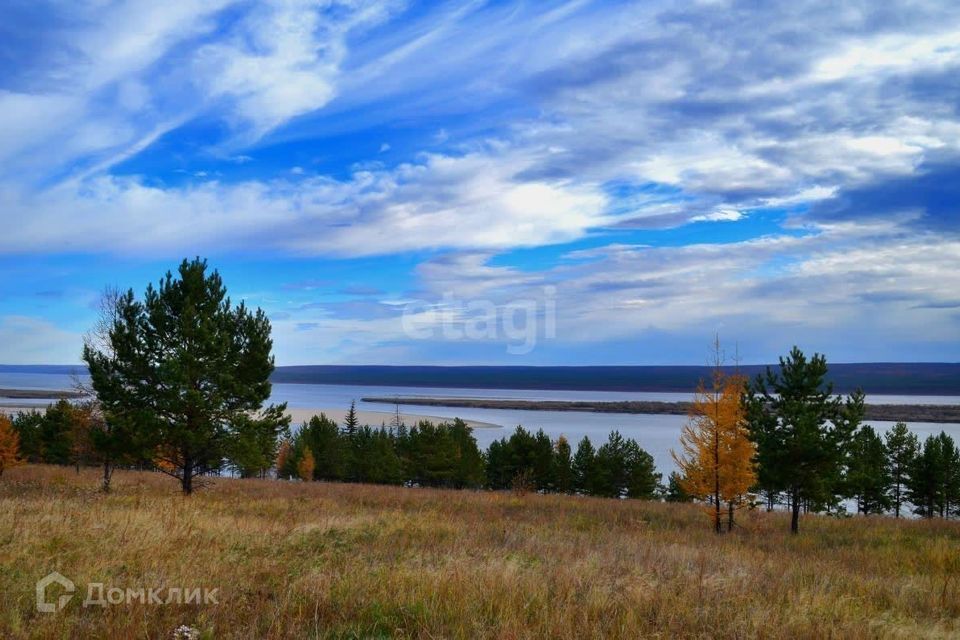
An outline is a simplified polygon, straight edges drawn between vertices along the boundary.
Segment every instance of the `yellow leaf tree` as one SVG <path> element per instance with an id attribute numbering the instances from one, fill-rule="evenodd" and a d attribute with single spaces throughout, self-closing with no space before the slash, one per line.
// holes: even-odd
<path id="1" fill-rule="evenodd" d="M 303 481 L 312 481 L 314 478 L 315 460 L 313 455 L 309 448 L 305 448 L 304 452 L 297 466 L 298 474 Z"/>
<path id="2" fill-rule="evenodd" d="M 24 464 L 24 462 L 19 456 L 19 436 L 10 419 L 5 415 L 0 415 L 0 477 L 5 469 Z"/>
<path id="3" fill-rule="evenodd" d="M 288 467 L 292 458 L 293 454 L 292 448 L 289 440 L 284 439 L 280 444 L 278 450 L 276 462 L 277 476 L 279 478 L 286 477 Z"/>
<path id="4" fill-rule="evenodd" d="M 729 375 L 722 370 L 719 346 L 717 341 L 715 365 L 709 385 L 703 381 L 699 384 L 691 408 L 689 421 L 683 428 L 680 439 L 682 453 L 670 452 L 681 471 L 681 486 L 690 495 L 708 502 L 715 532 L 722 532 L 722 509 L 725 504 L 728 510 L 727 529 L 733 528 L 735 510 L 747 501 L 749 491 L 756 479 L 754 465 L 755 444 L 748 437 L 743 396 L 746 385 L 746 378 L 737 374 Z"/>

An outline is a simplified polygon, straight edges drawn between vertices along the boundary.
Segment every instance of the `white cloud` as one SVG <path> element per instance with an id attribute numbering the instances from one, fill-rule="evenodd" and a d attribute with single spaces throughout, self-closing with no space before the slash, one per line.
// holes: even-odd
<path id="1" fill-rule="evenodd" d="M 535 164 L 536 159 L 504 149 L 494 149 L 461 156 L 428 155 L 420 163 L 402 165 L 394 170 L 360 171 L 344 182 L 321 177 L 290 182 L 281 180 L 225 184 L 212 180 L 175 189 L 150 185 L 139 179 L 102 176 L 60 186 L 37 195 L 11 189 L 0 192 L 2 209 L 19 220 L 15 233 L 0 236 L 0 252 L 40 251 L 67 248 L 73 251 L 108 251 L 124 254 L 169 255 L 216 249 L 239 250 L 253 242 L 260 247 L 305 254 L 367 255 L 436 248 L 499 249 L 562 242 L 580 238 L 592 228 L 615 222 L 618 217 L 607 214 L 608 197 L 595 186 L 574 184 L 563 180 L 523 180 L 515 177 Z"/>
<path id="2" fill-rule="evenodd" d="M 81 336 L 61 329 L 45 319 L 25 316 L 10 315 L 0 317 L 0 361 L 4 364 L 32 364 L 41 363 L 74 364 L 80 361 Z"/>

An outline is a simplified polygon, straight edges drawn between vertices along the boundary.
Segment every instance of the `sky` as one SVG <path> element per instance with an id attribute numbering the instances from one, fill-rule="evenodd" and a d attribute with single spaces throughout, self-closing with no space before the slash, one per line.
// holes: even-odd
<path id="1" fill-rule="evenodd" d="M 78 363 L 83 333 L 93 325 L 104 287 L 143 290 L 186 257 L 203 256 L 223 277 L 233 300 L 264 309 L 272 321 L 277 364 L 704 364 L 715 335 L 745 363 L 771 362 L 795 344 L 837 362 L 960 361 L 960 4 L 950 1 L 816 2 L 393 1 L 6 0 L 0 14 L 0 364 Z"/>

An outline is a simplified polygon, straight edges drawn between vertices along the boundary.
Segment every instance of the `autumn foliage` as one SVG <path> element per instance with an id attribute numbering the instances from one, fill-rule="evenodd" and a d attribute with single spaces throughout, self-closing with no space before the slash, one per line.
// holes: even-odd
<path id="1" fill-rule="evenodd" d="M 682 474 L 681 485 L 684 491 L 698 499 L 708 502 L 715 530 L 719 533 L 722 529 L 721 510 L 725 504 L 728 512 L 728 530 L 732 527 L 734 510 L 746 502 L 750 488 L 755 484 L 756 477 L 753 460 L 755 453 L 755 444 L 749 439 L 743 397 L 747 382 L 743 376 L 726 374 L 716 366 L 709 386 L 701 380 L 691 409 L 689 422 L 682 429 L 680 440 L 682 453 L 671 452 Z"/>
<path id="2" fill-rule="evenodd" d="M 19 442 L 19 437 L 17 432 L 13 427 L 11 420 L 6 415 L 0 415 L 0 477 L 5 469 L 24 464 L 24 461 L 20 459 Z"/>
<path id="3" fill-rule="evenodd" d="M 298 463 L 297 468 L 298 474 L 301 479 L 305 481 L 311 481 L 314 479 L 315 461 L 311 451 L 307 448 Z"/>

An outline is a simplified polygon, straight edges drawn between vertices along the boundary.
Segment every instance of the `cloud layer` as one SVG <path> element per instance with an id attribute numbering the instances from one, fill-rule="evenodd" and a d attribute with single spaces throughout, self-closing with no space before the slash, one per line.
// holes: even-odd
<path id="1" fill-rule="evenodd" d="M 498 306 L 547 286 L 557 287 L 558 344 L 628 342 L 638 334 L 692 341 L 727 326 L 769 343 L 863 333 L 872 345 L 863 352 L 901 358 L 938 352 L 956 359 L 958 241 L 960 152 L 960 7 L 950 2 L 827 3 L 663 2 L 423 3 L 373 0 L 167 3 L 125 2 L 22 5 L 2 9 L 0 67 L 0 256 L 96 256 L 119 260 L 165 260 L 191 254 L 349 260 L 415 256 L 409 283 L 387 287 L 361 274 L 362 299 L 304 308 L 301 298 L 273 308 L 290 354 L 312 343 L 320 360 L 343 354 L 375 360 L 387 352 L 415 359 L 434 359 L 443 348 L 409 343 L 401 330 L 396 301 L 418 296 L 441 311 L 444 291 L 491 299 Z M 9 325 L 25 321 L 13 307 L 0 310 Z M 528 266 L 526 253 L 553 247 Z M 563 360 L 560 346 L 544 359 Z"/>

